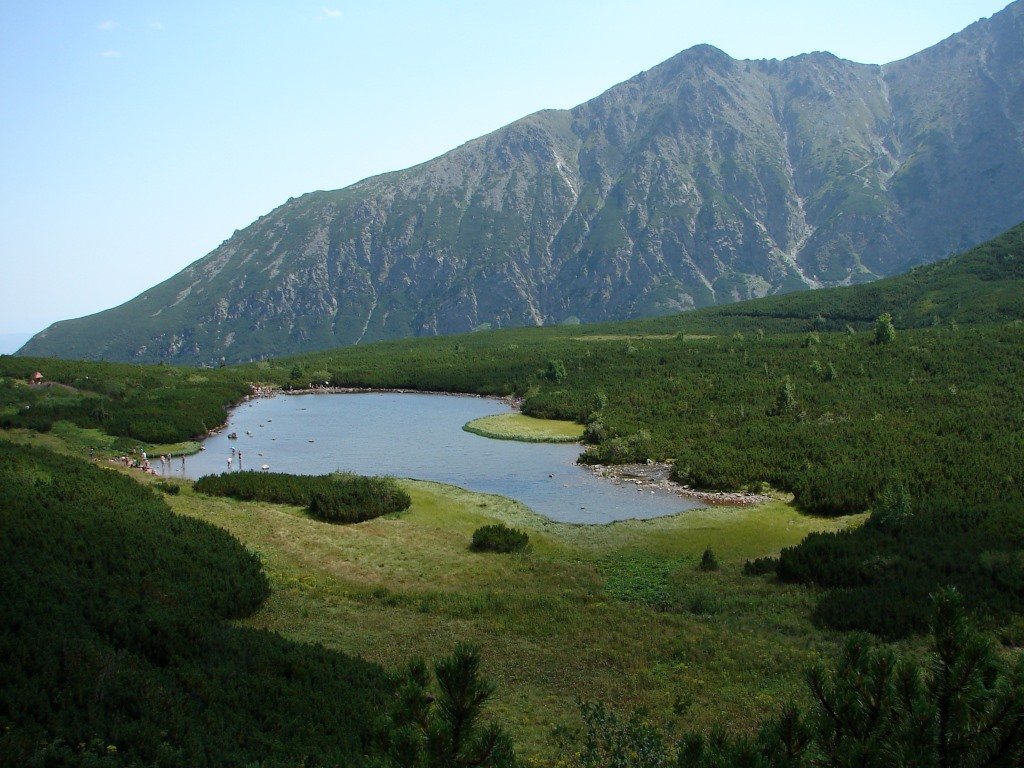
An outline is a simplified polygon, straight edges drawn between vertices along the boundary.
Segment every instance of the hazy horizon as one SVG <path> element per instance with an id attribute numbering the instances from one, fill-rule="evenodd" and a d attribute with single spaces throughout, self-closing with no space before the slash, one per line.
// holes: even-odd
<path id="1" fill-rule="evenodd" d="M 0 333 L 0 354 L 11 354 L 15 352 L 29 340 L 35 334 L 27 331 L 20 333 Z"/>

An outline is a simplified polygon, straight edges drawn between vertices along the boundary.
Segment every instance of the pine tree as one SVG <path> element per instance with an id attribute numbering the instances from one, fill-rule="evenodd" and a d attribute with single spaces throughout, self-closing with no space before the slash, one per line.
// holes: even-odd
<path id="1" fill-rule="evenodd" d="M 396 683 L 396 697 L 392 711 L 380 734 L 383 766 L 409 768 L 512 768 L 516 762 L 511 740 L 497 722 L 482 722 L 482 709 L 493 693 L 493 686 L 480 676 L 480 656 L 475 648 L 459 644 L 453 655 L 436 663 L 434 669 L 438 692 L 436 697 L 429 692 L 430 675 L 422 660 L 414 660 Z"/>
<path id="2" fill-rule="evenodd" d="M 707 547 L 703 553 L 699 567 L 699 570 L 704 571 L 715 571 L 719 569 L 718 561 L 710 547 Z"/>

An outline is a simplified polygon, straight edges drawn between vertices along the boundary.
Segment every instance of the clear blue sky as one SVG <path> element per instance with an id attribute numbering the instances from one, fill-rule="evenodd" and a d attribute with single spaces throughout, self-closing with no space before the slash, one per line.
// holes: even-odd
<path id="1" fill-rule="evenodd" d="M 1005 7 L 1005 0 L 720 0 L 521 0 L 515 3 L 460 0 L 355 0 L 259 2 L 0 0 L 0 334 L 38 331 L 53 321 L 89 314 L 122 303 L 206 254 L 228 236 L 292 196 L 313 190 L 340 188 L 370 175 L 415 164 L 541 108 L 569 108 L 695 44 L 709 42 L 737 58 L 781 58 L 818 49 L 861 62 L 883 63 L 908 56 Z"/>

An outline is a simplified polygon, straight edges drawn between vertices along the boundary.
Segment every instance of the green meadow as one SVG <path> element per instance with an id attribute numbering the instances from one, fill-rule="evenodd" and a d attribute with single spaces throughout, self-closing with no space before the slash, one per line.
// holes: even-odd
<path id="1" fill-rule="evenodd" d="M 624 708 L 645 707 L 669 721 L 680 715 L 688 726 L 706 727 L 725 718 L 741 731 L 753 732 L 771 702 L 802 695 L 802 670 L 819 655 L 834 652 L 838 636 L 815 629 L 808 619 L 813 601 L 807 590 L 740 574 L 744 562 L 796 544 L 810 531 L 839 530 L 859 522 L 860 517 L 822 519 L 802 515 L 781 499 L 757 507 L 714 507 L 654 520 L 587 526 L 553 523 L 511 500 L 434 483 L 401 481 L 414 502 L 408 511 L 351 526 L 335 526 L 311 520 L 301 508 L 207 497 L 185 489 L 167 500 L 176 512 L 223 526 L 259 556 L 271 582 L 271 597 L 244 623 L 300 641 L 320 644 L 397 669 L 411 654 L 436 659 L 461 641 L 480 647 L 488 677 L 498 685 L 494 708 L 524 754 L 549 755 L 551 728 L 575 723 L 578 701 L 603 700 Z M 500 521 L 530 534 L 526 553 L 507 555 L 471 553 L 468 545 L 476 527 Z M 714 573 L 696 568 L 706 547 L 712 547 L 722 567 Z"/>

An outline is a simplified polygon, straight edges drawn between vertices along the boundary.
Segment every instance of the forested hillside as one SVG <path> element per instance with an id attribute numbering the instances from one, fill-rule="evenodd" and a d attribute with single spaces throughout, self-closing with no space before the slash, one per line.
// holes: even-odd
<path id="1" fill-rule="evenodd" d="M 273 634 L 235 627 L 227 622 L 251 613 L 270 592 L 257 558 L 220 528 L 174 515 L 153 491 L 118 473 L 44 451 L 0 442 L 0 738 L 0 763 L 7 765 L 150 765 L 191 767 L 236 765 L 361 764 L 392 687 L 380 668 L 324 649 L 288 642 Z"/>

